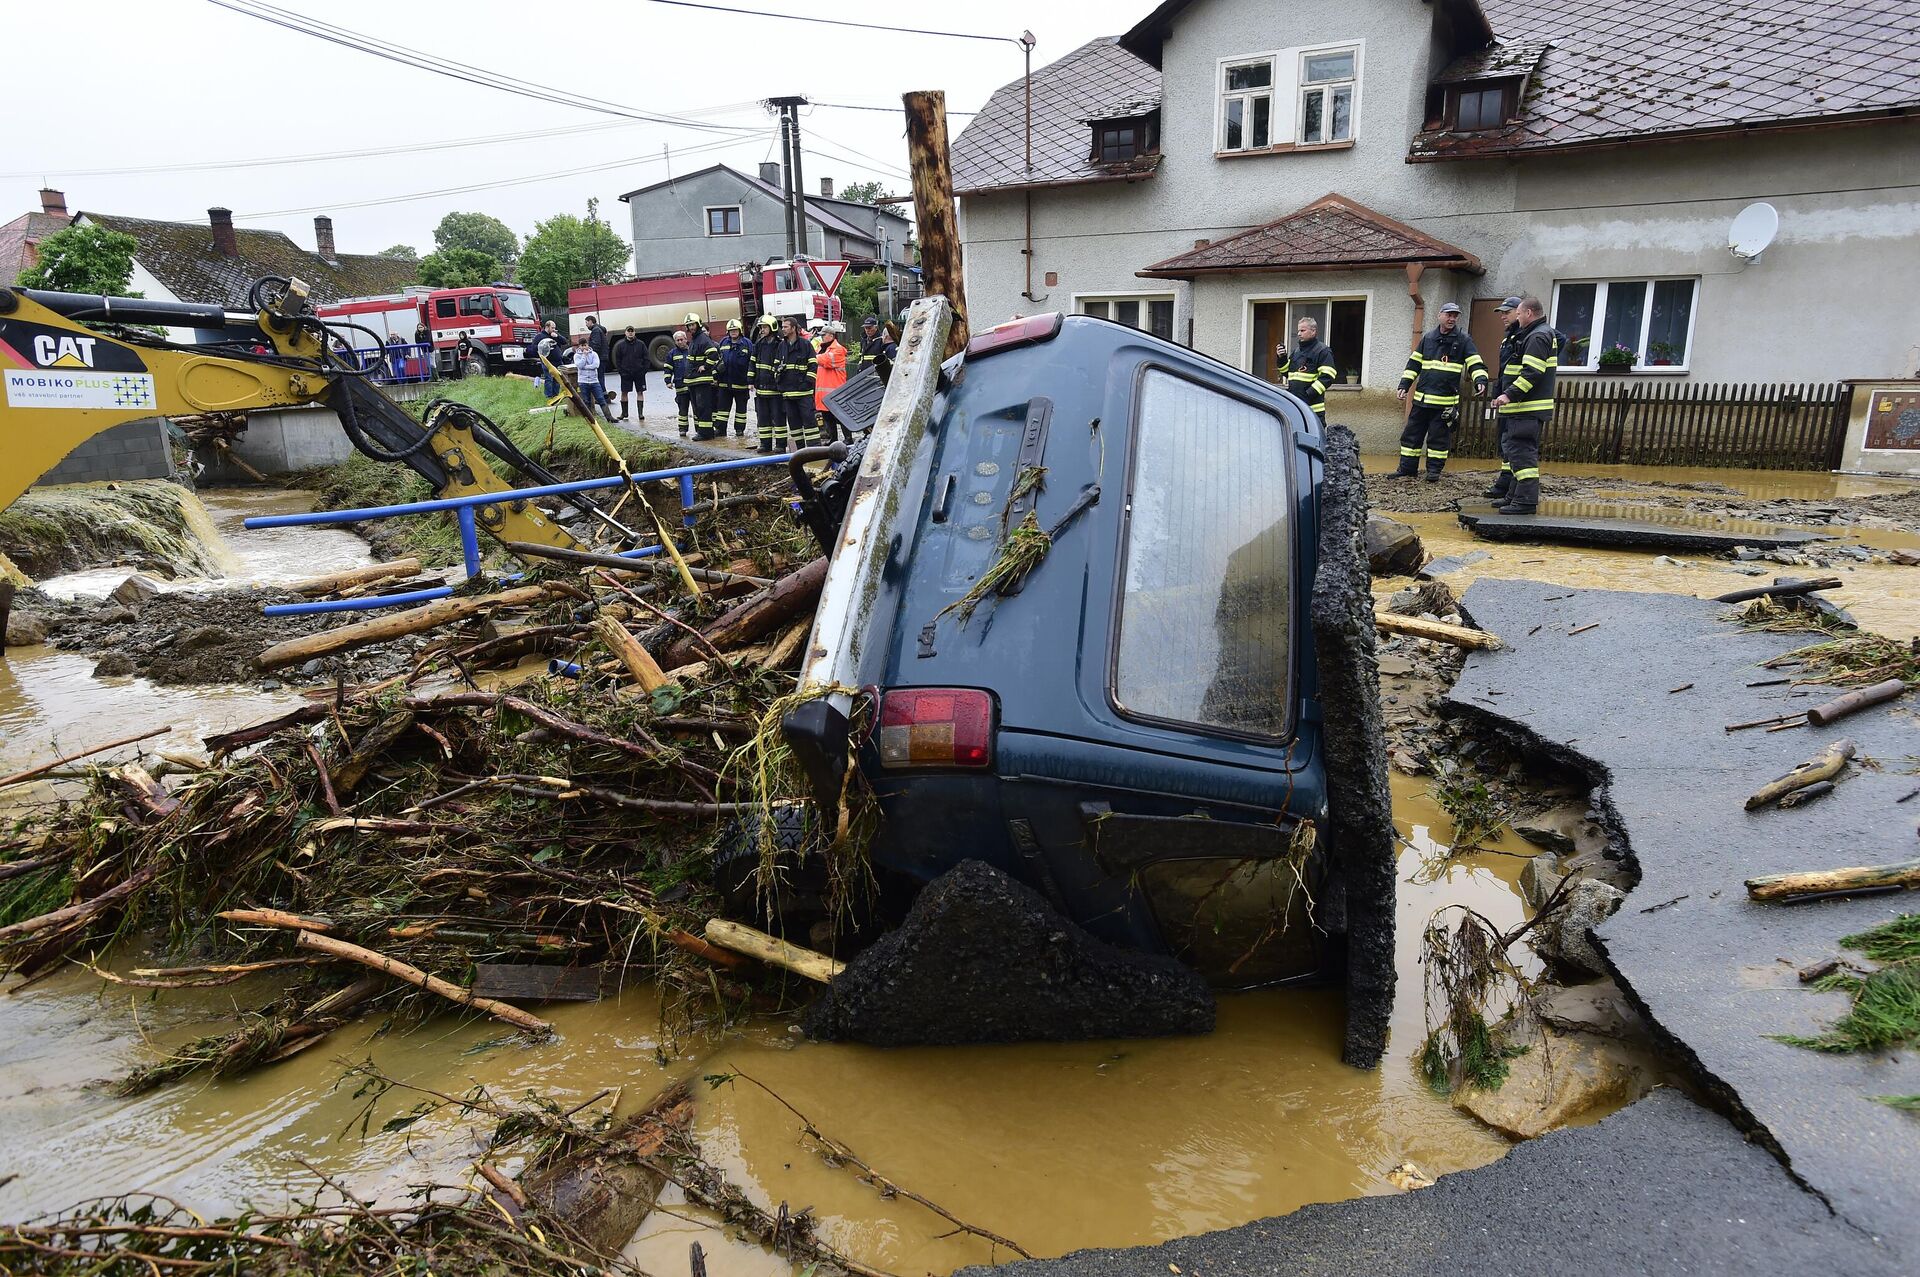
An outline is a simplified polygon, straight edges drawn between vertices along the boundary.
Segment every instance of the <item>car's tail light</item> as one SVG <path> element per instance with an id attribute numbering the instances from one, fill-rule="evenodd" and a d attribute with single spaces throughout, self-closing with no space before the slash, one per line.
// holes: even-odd
<path id="1" fill-rule="evenodd" d="M 1059 312 L 1050 312 L 1006 322 L 974 335 L 968 343 L 965 353 L 968 358 L 975 358 L 1016 346 L 1049 340 L 1060 332 L 1065 317 Z"/>
<path id="2" fill-rule="evenodd" d="M 877 742 L 882 766 L 891 769 L 926 768 L 987 768 L 992 762 L 992 702 L 988 693 L 976 690 L 943 688 L 913 688 L 887 691 L 882 697 Z"/>

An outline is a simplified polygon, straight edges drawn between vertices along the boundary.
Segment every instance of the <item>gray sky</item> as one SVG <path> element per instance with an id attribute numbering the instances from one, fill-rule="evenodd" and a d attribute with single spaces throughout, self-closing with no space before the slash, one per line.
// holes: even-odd
<path id="1" fill-rule="evenodd" d="M 623 192 L 722 160 L 744 169 L 776 157 L 777 129 L 758 99 L 799 93 L 820 102 L 897 108 L 893 113 L 815 108 L 804 117 L 806 185 L 878 179 L 900 193 L 908 189 L 898 94 L 909 89 L 945 89 L 950 111 L 973 110 L 1023 66 L 1017 45 L 854 30 L 758 17 L 749 7 L 728 15 L 632 0 L 443 0 L 430 6 L 394 0 L 276 0 L 281 8 L 436 56 L 632 108 L 752 131 L 740 134 L 642 122 L 503 93 L 379 59 L 195 0 L 83 0 L 88 34 L 68 55 L 13 59 L 16 101 L 34 104 L 35 127 L 15 129 L 0 163 L 0 221 L 35 207 L 41 179 L 66 192 L 69 209 L 198 221 L 212 205 L 232 207 L 241 225 L 279 229 L 311 248 L 313 215 L 330 213 L 341 251 L 376 252 L 399 242 L 430 252 L 432 226 L 449 210 L 489 211 L 522 235 L 554 212 L 582 214 L 590 196 L 626 239 Z M 1097 35 L 1116 33 L 1150 9 L 1150 0 L 1105 4 L 1074 0 L 974 0 L 965 6 L 828 4 L 820 0 L 773 0 L 780 12 L 1015 36 L 1025 27 L 1037 36 L 1036 68 Z M 277 159 L 556 129 L 589 131 L 406 154 L 138 173 L 90 171 Z M 393 197 L 543 175 L 536 181 L 400 201 Z M 604 171 L 563 174 L 595 164 Z"/>

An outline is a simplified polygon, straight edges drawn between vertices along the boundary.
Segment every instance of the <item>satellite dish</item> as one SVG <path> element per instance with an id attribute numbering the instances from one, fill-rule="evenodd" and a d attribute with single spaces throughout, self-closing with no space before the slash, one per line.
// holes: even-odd
<path id="1" fill-rule="evenodd" d="M 1773 206 L 1764 202 L 1757 202 L 1743 209 L 1734 219 L 1729 231 L 1729 249 L 1735 256 L 1745 261 L 1755 260 L 1773 241 L 1779 228 L 1779 214 Z"/>

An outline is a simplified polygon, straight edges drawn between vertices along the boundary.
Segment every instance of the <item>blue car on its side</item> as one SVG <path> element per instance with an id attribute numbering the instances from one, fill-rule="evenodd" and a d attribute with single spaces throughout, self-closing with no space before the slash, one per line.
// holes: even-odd
<path id="1" fill-rule="evenodd" d="M 923 352 L 925 386 L 893 386 L 865 447 L 815 628 L 808 682 L 862 689 L 863 697 L 815 702 L 788 719 L 787 735 L 804 761 L 830 781 L 851 721 L 866 724 L 856 754 L 884 814 L 870 857 L 880 870 L 926 882 L 966 859 L 983 859 L 1030 885 L 1092 934 L 1127 947 L 1172 953 L 1223 985 L 1249 985 L 1328 975 L 1341 968 L 1343 905 L 1321 841 L 1330 799 L 1308 607 L 1316 570 L 1324 430 L 1299 400 L 1236 369 L 1140 331 L 1091 317 L 1047 314 L 986 331 L 937 369 Z M 1053 535 L 1043 557 L 1015 586 L 962 605 L 1023 523 Z M 932 339 L 910 323 L 894 378 L 913 377 L 914 341 Z"/>

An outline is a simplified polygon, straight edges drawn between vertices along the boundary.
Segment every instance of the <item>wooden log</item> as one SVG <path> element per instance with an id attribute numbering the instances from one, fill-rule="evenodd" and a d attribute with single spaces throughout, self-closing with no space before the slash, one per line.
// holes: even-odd
<path id="1" fill-rule="evenodd" d="M 666 675 L 654 659 L 630 632 L 614 617 L 602 615 L 593 622 L 592 631 L 619 657 L 642 691 L 649 692 L 667 683 Z"/>
<path id="2" fill-rule="evenodd" d="M 827 575 L 829 561 L 823 555 L 724 613 L 700 632 L 710 646 L 723 650 L 748 645 L 788 623 L 817 603 Z M 691 634 L 678 636 L 663 650 L 660 664 L 669 669 L 698 660 L 703 654 L 703 647 Z"/>
<path id="3" fill-rule="evenodd" d="M 329 775 L 334 789 L 340 793 L 350 793 L 363 779 L 375 761 L 415 723 L 415 712 L 404 708 L 385 715 L 355 744 L 347 757 L 331 769 Z"/>
<path id="4" fill-rule="evenodd" d="M 164 726 L 144 732 L 127 736 L 66 755 L 43 764 L 0 778 L 0 788 L 30 781 L 55 770 L 71 762 L 94 755 L 125 745 L 147 740 L 171 732 L 171 726 Z"/>
<path id="5" fill-rule="evenodd" d="M 138 819 L 143 823 L 150 823 L 172 814 L 180 805 L 155 778 L 138 765 L 128 764 L 113 769 L 107 773 L 110 784 L 121 794 L 124 801 L 133 808 Z"/>
<path id="6" fill-rule="evenodd" d="M 826 955 L 794 945 L 785 940 L 729 920 L 716 918 L 709 921 L 704 928 L 705 938 L 714 944 L 741 953 L 823 984 L 830 983 L 844 968 L 844 964 Z"/>
<path id="7" fill-rule="evenodd" d="M 550 1034 L 553 1028 L 549 1023 L 507 1004 L 475 995 L 472 991 L 420 970 L 399 960 L 353 944 L 311 931 L 301 931 L 295 943 L 300 947 L 358 963 L 424 989 L 455 1003 L 481 1011 L 528 1033 Z"/>
<path id="8" fill-rule="evenodd" d="M 1782 579 L 1769 586 L 1745 588 L 1714 597 L 1712 601 L 1723 603 L 1731 603 L 1747 601 L 1765 596 L 1778 597 L 1801 596 L 1809 593 L 1842 588 L 1844 583 L 1838 578 L 1827 577 L 1807 580 Z"/>
<path id="9" fill-rule="evenodd" d="M 0 929 L 0 944 L 10 943 L 25 936 L 87 920 L 142 889 L 159 876 L 161 866 L 154 864 L 146 867 L 99 895 L 32 918 L 26 919 Z"/>
<path id="10" fill-rule="evenodd" d="M 314 658 L 432 629 L 501 607 L 522 606 L 537 602 L 557 592 L 551 585 L 538 584 L 475 597 L 443 599 L 391 615 L 381 615 L 330 630 L 274 644 L 257 655 L 254 662 L 263 670 L 271 670 Z"/>
<path id="11" fill-rule="evenodd" d="M 635 559 L 587 551 L 581 551 L 522 542 L 506 542 L 503 547 L 522 556 L 548 559 L 604 569 L 660 576 L 680 576 L 680 566 L 654 558 Z M 685 572 L 697 581 L 715 584 L 744 582 L 761 587 L 772 585 L 773 581 L 767 578 L 742 576 L 718 570 L 687 566 Z"/>
<path id="12" fill-rule="evenodd" d="M 1503 644 L 1496 636 L 1480 630 L 1391 613 L 1375 613 L 1376 628 L 1386 631 L 1447 643 L 1464 648 L 1480 650 L 1499 649 Z"/>
<path id="13" fill-rule="evenodd" d="M 969 338 L 961 245 L 954 203 L 944 96 L 943 91 L 920 91 L 903 94 L 911 181 L 925 295 L 945 295 L 953 305 L 954 317 L 946 353 L 949 357 L 963 350 Z"/>
<path id="14" fill-rule="evenodd" d="M 275 909 L 229 909 L 215 914 L 220 919 L 242 924 L 321 933 L 329 932 L 334 925 L 330 919 L 302 916 Z"/>
<path id="15" fill-rule="evenodd" d="M 409 557 L 304 579 L 289 584 L 286 588 L 295 592 L 311 595 L 327 594 L 352 586 L 361 585 L 396 577 L 411 577 L 420 574 L 421 564 L 417 558 Z"/>
<path id="16" fill-rule="evenodd" d="M 1779 806 L 1783 809 L 1790 809 L 1804 805 L 1834 792 L 1836 786 L 1830 781 L 1820 781 L 1787 795 L 1779 800 Z"/>
<path id="17" fill-rule="evenodd" d="M 1823 896 L 1861 892 L 1873 892 L 1920 887 L 1920 859 L 1886 865 L 1857 867 L 1767 875 L 1748 879 L 1745 883 L 1750 898 L 1756 901 L 1776 901 L 1805 896 Z"/>
<path id="18" fill-rule="evenodd" d="M 1807 721 L 1816 726 L 1824 726 L 1863 709 L 1895 699 L 1908 689 L 1904 680 L 1895 678 L 1850 692 L 1806 711 Z"/>
<path id="19" fill-rule="evenodd" d="M 216 757 L 247 745 L 267 739 L 285 729 L 321 721 L 329 716 L 330 704 L 316 703 L 301 706 L 290 712 L 235 730 L 202 737 L 202 743 L 209 753 Z M 332 689 L 327 690 L 331 699 Z"/>
<path id="20" fill-rule="evenodd" d="M 808 618 L 795 623 L 773 644 L 763 664 L 765 668 L 776 671 L 788 667 L 811 632 L 812 620 Z"/>
<path id="21" fill-rule="evenodd" d="M 599 966 L 571 967 L 529 963 L 476 963 L 472 991 L 475 996 L 532 1001 L 595 1001 L 600 999 L 603 971 Z"/>
<path id="22" fill-rule="evenodd" d="M 1852 740 L 1844 738 L 1831 743 L 1820 753 L 1764 786 L 1745 801 L 1745 809 L 1751 811 L 1776 802 L 1788 794 L 1819 782 L 1831 780 L 1840 774 L 1856 753 L 1856 745 Z"/>
<path id="23" fill-rule="evenodd" d="M 215 450 L 219 453 L 223 461 L 240 470 L 258 483 L 271 486 L 271 481 L 232 450 L 231 444 L 225 438 L 217 438 L 213 441 Z"/>

